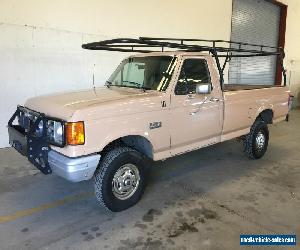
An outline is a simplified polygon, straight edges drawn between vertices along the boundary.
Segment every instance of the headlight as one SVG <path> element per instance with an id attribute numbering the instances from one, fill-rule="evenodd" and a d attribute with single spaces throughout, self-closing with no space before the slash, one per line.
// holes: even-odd
<path id="1" fill-rule="evenodd" d="M 62 146 L 64 142 L 64 128 L 63 123 L 59 121 L 49 120 L 47 122 L 47 135 L 49 143 L 59 146 Z"/>

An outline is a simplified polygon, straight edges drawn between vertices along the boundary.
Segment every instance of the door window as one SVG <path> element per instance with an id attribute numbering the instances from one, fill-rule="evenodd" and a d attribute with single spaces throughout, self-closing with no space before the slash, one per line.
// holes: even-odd
<path id="1" fill-rule="evenodd" d="M 193 58 L 189 59 L 185 59 L 183 63 L 177 84 L 175 90 L 175 94 L 178 95 L 194 94 L 196 90 L 196 84 L 206 83 L 210 83 L 210 76 L 206 60 L 204 59 L 200 59 Z"/>

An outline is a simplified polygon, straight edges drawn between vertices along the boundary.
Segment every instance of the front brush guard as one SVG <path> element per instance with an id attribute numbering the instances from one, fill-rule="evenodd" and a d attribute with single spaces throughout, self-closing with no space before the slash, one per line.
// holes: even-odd
<path id="1" fill-rule="evenodd" d="M 27 130 L 22 128 L 20 125 L 13 125 L 13 123 L 16 118 L 22 111 L 27 110 L 23 107 L 19 105 L 17 109 L 8 122 L 9 142 L 18 152 L 27 157 L 30 162 L 44 174 L 51 174 L 52 171 L 49 165 L 48 160 L 49 144 L 47 138 L 47 130 L 46 126 L 47 120 L 45 114 L 41 113 L 33 112 L 36 118 L 34 122 L 31 124 Z M 42 128 L 38 126 L 42 121 Z M 38 134 L 39 129 L 42 131 Z"/>

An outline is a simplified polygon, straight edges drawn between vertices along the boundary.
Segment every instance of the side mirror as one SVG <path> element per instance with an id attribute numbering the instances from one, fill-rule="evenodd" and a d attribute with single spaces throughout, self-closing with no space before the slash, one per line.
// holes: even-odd
<path id="1" fill-rule="evenodd" d="M 196 94 L 207 94 L 211 93 L 212 89 L 212 87 L 211 83 L 206 83 L 204 84 L 197 84 L 196 87 Z"/>

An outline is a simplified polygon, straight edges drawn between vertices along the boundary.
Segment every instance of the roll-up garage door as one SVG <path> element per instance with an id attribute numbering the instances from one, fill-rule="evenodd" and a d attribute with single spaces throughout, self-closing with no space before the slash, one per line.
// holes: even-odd
<path id="1" fill-rule="evenodd" d="M 271 3 L 270 1 L 258 0 L 233 0 L 232 27 L 231 36 L 231 40 L 241 42 L 256 44 L 262 44 L 268 46 L 278 47 L 280 14 L 280 7 Z M 274 84 L 275 80 L 277 60 L 276 56 L 266 57 L 236 58 L 232 58 L 229 65 L 229 83 L 234 84 Z M 243 48 L 255 49 L 249 46 Z M 236 45 L 232 45 L 234 48 Z"/>

